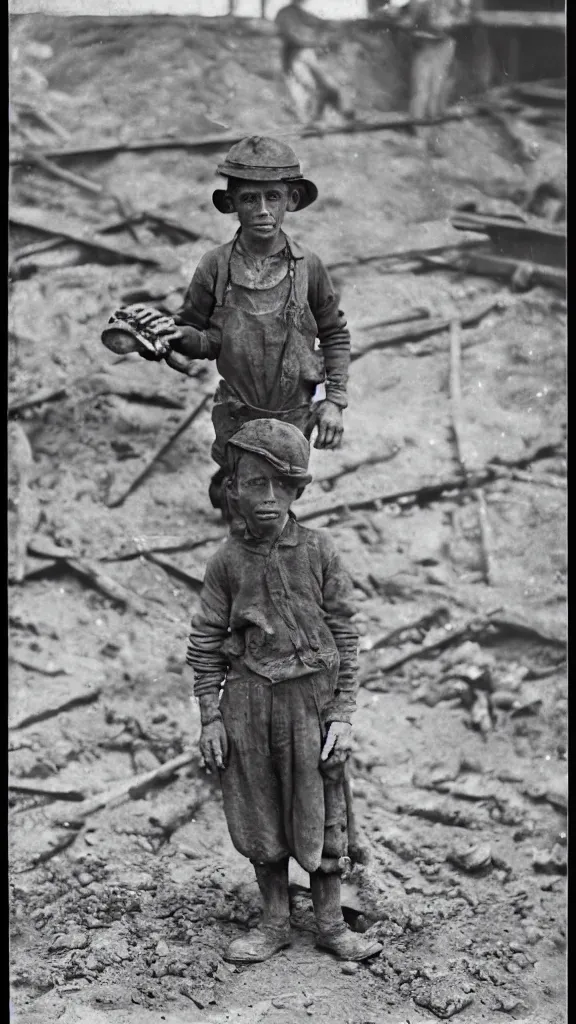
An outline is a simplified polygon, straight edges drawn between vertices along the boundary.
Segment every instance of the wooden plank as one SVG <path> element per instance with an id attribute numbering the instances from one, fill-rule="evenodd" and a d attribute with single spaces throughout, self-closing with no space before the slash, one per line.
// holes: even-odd
<path id="1" fill-rule="evenodd" d="M 516 260 L 487 253 L 467 253 L 459 261 L 458 270 L 464 270 L 469 273 L 507 279 L 516 278 L 519 282 L 522 275 L 527 285 L 540 284 L 555 288 L 565 293 L 567 286 L 567 271 L 555 267 L 533 264 L 528 261 Z"/>
<path id="2" fill-rule="evenodd" d="M 37 208 L 10 203 L 9 222 L 56 237 L 63 237 L 73 242 L 123 259 L 128 262 L 139 263 L 160 268 L 165 267 L 165 261 L 138 247 L 121 244 L 99 235 L 94 229 L 60 214 L 51 214 Z"/>
<path id="3" fill-rule="evenodd" d="M 245 138 L 247 133 L 222 133 L 197 137 L 163 138 L 144 140 L 98 142 L 75 147 L 66 147 L 40 150 L 43 156 L 50 159 L 63 160 L 83 156 L 92 157 L 110 157 L 122 152 L 142 152 L 158 150 L 196 150 L 208 152 L 224 150 Z M 432 119 L 415 119 L 409 115 L 399 112 L 393 112 L 383 115 L 375 122 L 353 122 L 340 125 L 328 125 L 322 128 L 304 129 L 297 127 L 289 131 L 275 133 L 279 137 L 321 137 L 337 134 L 352 134 L 390 130 L 416 125 L 461 120 L 475 115 L 478 111 L 474 105 L 461 105 L 450 110 L 440 118 Z M 23 154 L 14 154 L 10 159 L 10 163 L 22 163 Z"/>
<path id="4" fill-rule="evenodd" d="M 516 11 L 508 10 L 498 11 L 492 10 L 476 11 L 471 21 L 492 28 L 511 28 L 560 31 L 566 32 L 566 16 L 564 12 L 535 11 Z"/>

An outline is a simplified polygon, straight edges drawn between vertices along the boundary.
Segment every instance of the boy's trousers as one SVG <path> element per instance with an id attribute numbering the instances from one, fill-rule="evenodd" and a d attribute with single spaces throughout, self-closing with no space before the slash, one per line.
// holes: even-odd
<path id="1" fill-rule="evenodd" d="M 330 873 L 340 871 L 342 858 L 348 855 L 348 822 L 343 765 L 321 766 L 320 755 L 326 731 L 322 718 L 323 709 L 332 697 L 335 682 L 325 673 L 320 672 L 274 684 L 247 672 L 243 678 L 227 680 L 220 706 L 229 743 L 228 767 L 221 773 L 225 815 L 232 840 L 237 850 L 255 863 L 272 863 L 288 856 L 294 857 L 306 872 L 321 870 Z"/>

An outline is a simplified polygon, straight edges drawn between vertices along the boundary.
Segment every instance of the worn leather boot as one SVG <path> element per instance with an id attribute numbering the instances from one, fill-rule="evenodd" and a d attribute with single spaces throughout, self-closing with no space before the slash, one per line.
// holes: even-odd
<path id="1" fill-rule="evenodd" d="M 319 871 L 310 875 L 311 890 L 315 916 L 319 934 L 317 946 L 331 952 L 340 959 L 350 961 L 362 961 L 381 952 L 382 944 L 365 936 L 351 931 L 347 926 L 344 920 L 341 907 L 341 882 L 339 874 L 326 874 Z"/>
<path id="2" fill-rule="evenodd" d="M 290 945 L 290 914 L 288 880 L 288 859 L 272 864 L 254 866 L 257 880 L 263 901 L 262 923 L 247 935 L 234 940 L 230 945 L 224 957 L 229 962 L 242 964 L 262 962 L 270 958 L 277 952 Z"/>

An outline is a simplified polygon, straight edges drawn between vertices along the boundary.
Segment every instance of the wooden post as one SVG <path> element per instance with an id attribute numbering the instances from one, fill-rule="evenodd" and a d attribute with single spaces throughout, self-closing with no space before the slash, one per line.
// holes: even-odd
<path id="1" fill-rule="evenodd" d="M 473 27 L 473 43 L 475 82 L 480 92 L 484 92 L 488 90 L 492 84 L 494 72 L 494 58 L 492 46 L 488 32 L 484 26 L 478 25 Z"/>
<path id="2" fill-rule="evenodd" d="M 512 82 L 517 82 L 519 74 L 519 42 L 518 37 L 515 32 L 512 32 L 508 48 L 508 79 Z"/>

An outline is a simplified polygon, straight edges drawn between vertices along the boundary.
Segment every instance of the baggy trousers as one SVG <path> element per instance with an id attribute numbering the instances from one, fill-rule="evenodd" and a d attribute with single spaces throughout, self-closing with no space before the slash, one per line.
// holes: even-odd
<path id="1" fill-rule="evenodd" d="M 229 745 L 227 767 L 221 774 L 224 809 L 231 838 L 236 849 L 254 863 L 271 863 L 293 856 L 305 871 L 339 872 L 348 851 L 347 814 L 343 766 L 321 767 L 320 756 L 325 733 L 321 713 L 332 695 L 334 684 L 327 674 L 320 672 L 274 684 L 247 672 L 245 678 L 227 681 L 220 706 Z"/>
<path id="2" fill-rule="evenodd" d="M 449 77 L 455 50 L 455 40 L 451 37 L 421 41 L 414 46 L 411 67 L 411 88 L 410 115 L 417 119 L 439 117 L 445 112 L 449 82 Z M 440 126 L 421 126 L 417 130 L 419 136 L 428 140 L 431 132 L 436 138 Z"/>
<path id="3" fill-rule="evenodd" d="M 329 106 L 341 113 L 346 112 L 347 106 L 338 83 L 325 71 L 312 48 L 301 49 L 293 58 L 289 68 L 285 73 L 285 81 L 297 117 L 304 123 L 310 123 L 320 120 L 326 107 Z"/>

